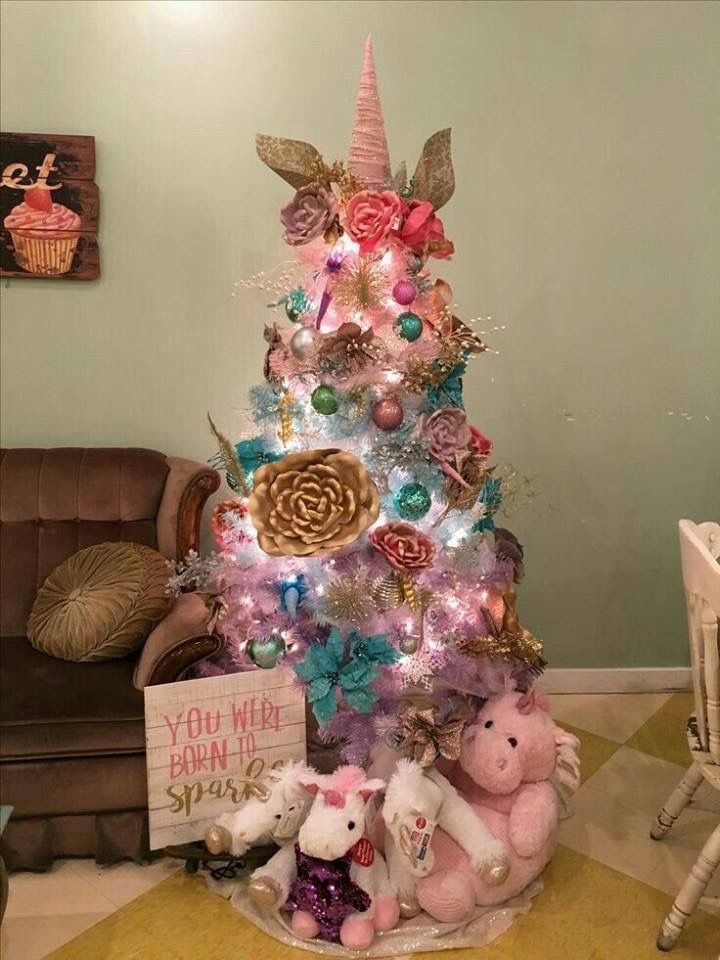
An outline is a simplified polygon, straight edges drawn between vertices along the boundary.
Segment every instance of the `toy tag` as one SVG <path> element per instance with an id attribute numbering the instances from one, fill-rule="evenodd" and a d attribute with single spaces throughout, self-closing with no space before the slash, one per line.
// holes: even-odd
<path id="1" fill-rule="evenodd" d="M 401 832 L 408 838 L 412 856 L 421 862 L 425 860 L 432 837 L 437 825 L 436 821 L 430 820 L 422 815 L 409 813 L 403 820 L 403 825 L 406 829 Z"/>
<path id="2" fill-rule="evenodd" d="M 312 797 L 308 796 L 306 799 L 295 798 L 292 804 L 293 810 L 288 809 L 284 811 L 281 819 L 277 824 L 272 831 L 273 838 L 277 840 L 287 840 L 296 836 L 303 821 L 312 802 Z"/>
<path id="3" fill-rule="evenodd" d="M 367 838 L 362 838 L 356 843 L 352 849 L 352 860 L 359 865 L 367 867 L 372 865 L 374 861 L 374 848 L 371 842 Z"/>

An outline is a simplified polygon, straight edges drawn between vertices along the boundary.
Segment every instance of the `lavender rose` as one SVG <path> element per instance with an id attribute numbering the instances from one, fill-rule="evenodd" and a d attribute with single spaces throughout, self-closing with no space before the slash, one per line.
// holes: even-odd
<path id="1" fill-rule="evenodd" d="M 298 190 L 293 200 L 281 210 L 281 220 L 285 228 L 284 240 L 292 245 L 301 245 L 309 242 L 327 231 L 335 219 L 337 212 L 337 200 L 332 191 L 318 184 L 308 184 Z"/>
<path id="2" fill-rule="evenodd" d="M 467 421 L 466 413 L 458 408 L 448 407 L 439 410 L 423 419 L 420 428 L 423 435 L 429 440 L 429 453 L 440 462 L 447 462 L 454 461 L 458 455 L 468 450 L 472 439 L 471 428 Z"/>

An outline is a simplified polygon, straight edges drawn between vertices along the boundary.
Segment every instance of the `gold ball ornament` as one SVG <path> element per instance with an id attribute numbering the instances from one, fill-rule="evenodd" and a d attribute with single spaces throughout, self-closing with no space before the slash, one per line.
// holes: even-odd
<path id="1" fill-rule="evenodd" d="M 271 556 L 309 556 L 335 550 L 354 542 L 377 518 L 379 513 L 379 496 L 377 488 L 363 464 L 350 453 L 333 448 L 296 452 L 272 463 L 261 466 L 254 474 L 254 487 L 248 501 L 248 510 L 262 550 Z"/>

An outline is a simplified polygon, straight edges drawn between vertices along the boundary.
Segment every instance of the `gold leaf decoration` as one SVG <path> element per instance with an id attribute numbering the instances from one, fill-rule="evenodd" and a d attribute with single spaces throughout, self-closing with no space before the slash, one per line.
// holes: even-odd
<path id="1" fill-rule="evenodd" d="M 516 592 L 511 584 L 503 594 L 504 610 L 501 632 L 497 636 L 480 636 L 462 639 L 456 645 L 458 652 L 467 655 L 507 661 L 518 660 L 528 666 L 532 672 L 540 675 L 546 664 L 543 654 L 544 650 L 542 642 L 520 624 L 516 610 Z"/>
<path id="2" fill-rule="evenodd" d="M 324 163 L 318 150 L 310 144 L 302 141 L 262 134 L 256 134 L 256 149 L 261 160 L 284 180 L 296 189 L 315 181 L 318 164 Z"/>
<path id="3" fill-rule="evenodd" d="M 249 490 L 244 470 L 238 459 L 235 449 L 231 442 L 218 430 L 209 412 L 208 411 L 207 416 L 210 427 L 214 435 L 218 442 L 220 458 L 222 467 L 226 472 L 235 482 L 237 486 L 237 490 L 244 496 L 248 496 Z"/>
<path id="4" fill-rule="evenodd" d="M 447 128 L 434 134 L 425 142 L 413 179 L 415 185 L 414 194 L 415 199 L 430 201 L 436 209 L 442 207 L 454 194 L 455 182 L 451 153 L 451 129 Z"/>

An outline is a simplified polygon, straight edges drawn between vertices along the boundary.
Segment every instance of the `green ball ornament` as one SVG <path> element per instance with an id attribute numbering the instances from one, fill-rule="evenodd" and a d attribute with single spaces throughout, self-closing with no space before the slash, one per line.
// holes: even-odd
<path id="1" fill-rule="evenodd" d="M 403 312 L 397 318 L 395 328 L 398 335 L 402 338 L 410 342 L 417 340 L 422 335 L 423 325 L 422 318 L 411 312 Z"/>
<path id="2" fill-rule="evenodd" d="M 249 641 L 247 647 L 247 652 L 250 658 L 256 665 L 262 669 L 273 669 L 284 655 L 286 651 L 286 645 L 279 633 L 273 632 L 268 637 L 261 639 L 254 639 Z"/>
<path id="3" fill-rule="evenodd" d="M 431 497 L 428 491 L 421 483 L 412 482 L 403 485 L 396 492 L 393 499 L 398 515 L 403 519 L 415 521 L 425 516 L 431 505 Z"/>
<path id="4" fill-rule="evenodd" d="M 302 314 L 307 312 L 310 308 L 310 302 L 305 292 L 302 288 L 296 288 L 289 293 L 285 302 L 285 309 L 288 319 L 292 322 L 298 322 Z"/>
<path id="5" fill-rule="evenodd" d="M 314 410 L 319 413 L 325 415 L 332 415 L 337 411 L 338 407 L 337 397 L 335 391 L 332 387 L 325 385 L 319 385 L 313 392 L 311 396 L 311 404 Z"/>

